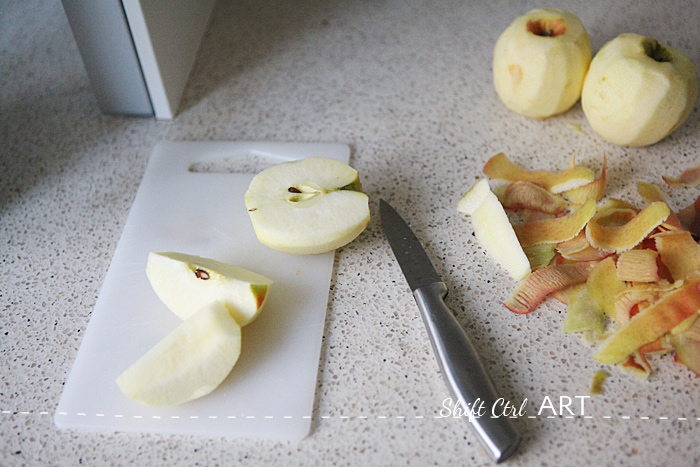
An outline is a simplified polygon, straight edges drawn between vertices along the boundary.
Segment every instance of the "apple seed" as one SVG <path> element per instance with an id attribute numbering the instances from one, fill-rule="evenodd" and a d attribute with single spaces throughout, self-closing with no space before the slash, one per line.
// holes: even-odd
<path id="1" fill-rule="evenodd" d="M 210 274 L 206 271 L 202 269 L 196 269 L 195 272 L 194 271 L 196 277 L 202 280 L 207 280 L 210 278 Z"/>

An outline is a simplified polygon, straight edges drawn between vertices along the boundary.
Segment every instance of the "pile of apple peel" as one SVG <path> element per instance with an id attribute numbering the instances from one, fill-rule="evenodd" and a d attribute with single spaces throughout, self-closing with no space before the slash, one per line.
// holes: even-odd
<path id="1" fill-rule="evenodd" d="M 700 246 L 694 236 L 700 223 L 700 200 L 677 212 L 672 211 L 658 186 L 638 181 L 637 189 L 646 206 L 641 207 L 610 197 L 604 201 L 607 161 L 605 157 L 600 176 L 572 161 L 567 169 L 559 172 L 531 171 L 518 166 L 501 153 L 490 159 L 482 169 L 488 179 L 482 179 L 463 196 L 457 210 L 471 217 L 476 239 L 492 258 L 519 282 L 503 305 L 516 314 L 529 314 L 548 297 L 556 298 L 568 307 L 563 324 L 564 333 L 581 333 L 586 343 L 596 346 L 593 357 L 598 363 L 614 365 L 645 380 L 652 373 L 649 355 L 674 354 L 675 361 L 700 374 Z M 675 178 L 663 177 L 670 186 L 700 186 L 700 164 Z M 488 178 L 505 182 L 492 190 Z M 523 219 L 519 222 L 511 221 L 518 216 Z"/>
<path id="2" fill-rule="evenodd" d="M 266 277 L 240 267 L 197 256 L 171 252 L 149 253 L 146 274 L 156 294 L 167 307 L 184 321 L 122 373 L 115 381 L 126 397 L 151 407 L 162 407 L 184 403 L 208 395 L 225 380 L 238 360 L 241 350 L 241 328 L 256 319 L 265 304 L 272 281 Z"/>

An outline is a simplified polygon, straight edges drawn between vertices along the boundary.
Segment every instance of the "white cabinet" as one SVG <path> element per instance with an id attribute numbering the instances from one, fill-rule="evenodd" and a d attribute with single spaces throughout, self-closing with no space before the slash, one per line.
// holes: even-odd
<path id="1" fill-rule="evenodd" d="M 170 119 L 176 115 L 180 100 L 216 0 L 61 0 L 99 105 L 103 112 L 108 113 L 145 116 L 152 115 L 159 119 Z"/>

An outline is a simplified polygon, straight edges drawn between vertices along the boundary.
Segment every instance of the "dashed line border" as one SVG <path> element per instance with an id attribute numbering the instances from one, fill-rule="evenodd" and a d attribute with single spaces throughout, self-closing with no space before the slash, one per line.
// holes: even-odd
<path id="1" fill-rule="evenodd" d="M 220 419 L 283 419 L 288 420 L 296 418 L 311 419 L 312 415 L 296 416 L 288 415 L 280 416 L 266 415 L 262 416 L 250 415 L 232 415 L 224 416 L 214 415 L 204 416 L 192 415 L 188 416 L 174 415 L 153 415 L 149 416 L 116 414 L 110 415 L 103 413 L 88 414 L 84 412 L 77 412 L 73 415 L 80 417 L 93 416 L 99 418 L 112 418 L 153 419 L 169 419 L 173 420 L 184 419 L 207 419 L 211 420 Z M 682 421 L 700 421 L 700 417 L 637 416 L 621 415 L 615 416 L 607 415 L 603 416 L 583 415 L 561 415 L 557 416 L 551 415 L 526 415 L 527 419 L 600 419 L 611 420 L 615 419 L 628 420 L 659 420 Z M 346 415 L 319 415 L 320 419 L 324 420 L 335 419 L 348 420 L 352 419 L 361 420 L 367 420 L 371 419 L 384 420 L 392 419 L 399 420 L 410 420 L 465 418 L 465 417 L 436 415 L 432 416 L 420 415 L 411 416 L 363 415 L 352 416 Z M 49 411 L 24 411 L 0 410 L 1 415 L 38 415 L 42 416 L 51 415 Z M 68 412 L 55 412 L 60 416 L 69 416 Z M 506 418 L 516 419 L 520 417 L 511 416 Z"/>

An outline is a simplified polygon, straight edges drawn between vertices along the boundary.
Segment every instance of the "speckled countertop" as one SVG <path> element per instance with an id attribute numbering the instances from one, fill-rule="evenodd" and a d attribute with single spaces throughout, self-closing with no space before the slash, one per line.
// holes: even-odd
<path id="1" fill-rule="evenodd" d="M 562 335 L 563 306 L 550 301 L 528 316 L 515 316 L 500 304 L 515 284 L 474 245 L 470 221 L 455 211 L 456 202 L 477 178 L 486 159 L 502 150 L 527 168 L 563 169 L 572 157 L 598 171 L 604 153 L 608 156 L 609 195 L 640 203 L 632 181 L 661 182 L 660 174 L 676 174 L 697 162 L 700 120 L 697 103 L 687 123 L 671 136 L 653 147 L 630 149 L 608 144 L 591 132 L 579 105 L 563 115 L 541 122 L 510 113 L 499 102 L 492 88 L 490 61 L 494 41 L 513 18 L 540 4 L 531 2 L 315 1 L 225 1 L 217 7 L 177 116 L 171 121 L 101 115 L 97 107 L 59 1 L 9 1 L 0 2 L 0 429 L 1 465 L 489 465 L 463 419 L 439 416 L 447 394 L 418 311 L 385 240 L 378 221 L 378 199 L 385 198 L 409 218 L 451 290 L 448 303 L 471 334 L 504 397 L 519 406 L 527 398 L 526 411 L 514 421 L 525 438 L 511 465 L 691 465 L 700 463 L 700 380 L 665 356 L 652 360 L 657 372 L 645 383 L 610 368 L 604 394 L 586 400 L 584 412 L 574 404 L 575 415 L 537 412 L 546 398 L 586 396 L 596 365 L 579 337 Z M 368 229 L 356 241 L 337 251 L 320 360 L 312 432 L 304 441 L 292 443 L 179 436 L 58 431 L 52 419 L 151 152 L 158 142 L 170 140 L 341 142 L 352 146 L 352 164 L 360 171 L 374 214 Z M 621 32 L 650 34 L 687 52 L 696 65 L 700 64 L 700 2 L 638 0 L 606 2 L 558 2 L 581 17 L 592 37 L 594 51 Z M 698 196 L 696 191 L 663 188 L 674 208 L 686 205 Z"/>

